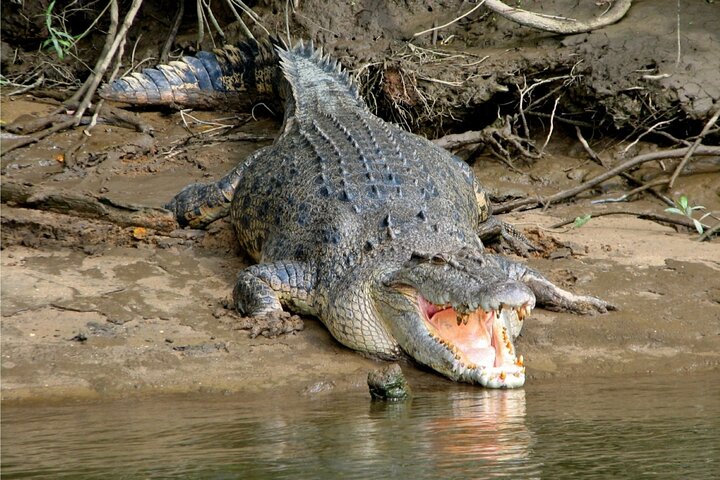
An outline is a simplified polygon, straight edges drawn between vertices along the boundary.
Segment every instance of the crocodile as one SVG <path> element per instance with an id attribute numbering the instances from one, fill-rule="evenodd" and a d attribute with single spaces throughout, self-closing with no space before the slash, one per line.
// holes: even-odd
<path id="1" fill-rule="evenodd" d="M 199 228 L 229 214 L 240 245 L 256 263 L 239 272 L 233 292 L 235 307 L 243 316 L 268 318 L 293 312 L 317 317 L 341 344 L 369 356 L 389 360 L 409 357 L 451 379 L 494 388 L 521 387 L 525 381 L 525 366 L 513 343 L 536 303 L 550 309 L 586 314 L 604 312 L 615 307 L 599 298 L 567 292 L 524 264 L 484 250 L 482 233 L 501 224 L 492 214 L 488 194 L 465 162 L 427 140 L 371 114 L 346 69 L 310 43 L 300 41 L 289 47 L 278 43 L 245 43 L 190 57 L 113 82 L 102 89 L 103 98 L 138 104 L 171 104 L 204 107 L 218 103 L 232 104 L 272 102 L 285 110 L 280 134 L 272 145 L 259 149 L 215 182 L 189 184 L 166 205 L 182 225 Z"/>

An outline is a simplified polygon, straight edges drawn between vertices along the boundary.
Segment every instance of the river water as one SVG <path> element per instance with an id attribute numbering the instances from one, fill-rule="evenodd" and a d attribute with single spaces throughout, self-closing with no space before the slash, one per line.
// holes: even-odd
<path id="1" fill-rule="evenodd" d="M 581 382 L 531 380 L 524 389 L 499 391 L 456 385 L 438 379 L 437 385 L 418 388 L 411 400 L 398 404 L 371 402 L 365 392 L 333 393 L 314 398 L 288 395 L 249 400 L 238 396 L 196 396 L 179 399 L 128 400 L 88 404 L 5 406 L 2 410 L 2 478 L 182 478 L 217 479 L 375 478 L 440 479 L 491 478 L 640 478 L 703 479 L 720 478 L 720 374 L 716 373 L 689 376 L 593 379 Z"/>

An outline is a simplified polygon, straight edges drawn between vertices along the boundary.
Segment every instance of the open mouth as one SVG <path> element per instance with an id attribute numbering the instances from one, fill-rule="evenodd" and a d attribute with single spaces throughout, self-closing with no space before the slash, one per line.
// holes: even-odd
<path id="1" fill-rule="evenodd" d="M 525 369 L 522 356 L 516 356 L 510 332 L 508 330 L 508 320 L 516 320 L 511 316 L 517 316 L 517 321 L 521 321 L 530 313 L 531 307 L 525 305 L 518 307 L 502 306 L 496 310 L 486 311 L 480 308 L 472 311 L 458 307 L 460 311 L 448 304 L 440 305 L 430 302 L 418 293 L 417 304 L 433 338 L 448 349 L 455 357 L 456 363 L 453 367 L 458 375 L 478 382 L 487 387 L 496 388 L 510 388 L 523 386 Z"/>

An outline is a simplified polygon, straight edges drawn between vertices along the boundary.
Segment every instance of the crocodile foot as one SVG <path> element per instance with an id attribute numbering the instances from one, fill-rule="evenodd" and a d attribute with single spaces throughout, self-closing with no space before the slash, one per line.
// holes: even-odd
<path id="1" fill-rule="evenodd" d="M 249 338 L 255 338 L 261 335 L 267 338 L 275 338 L 284 334 L 292 334 L 304 330 L 304 322 L 299 316 L 290 314 L 289 312 L 281 311 L 277 311 L 256 317 L 240 317 L 237 324 L 233 329 L 240 330 L 249 330 Z"/>

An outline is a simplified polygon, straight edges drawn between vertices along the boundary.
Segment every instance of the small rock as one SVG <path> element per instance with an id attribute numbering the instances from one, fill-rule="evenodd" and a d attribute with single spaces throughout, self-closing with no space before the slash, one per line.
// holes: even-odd
<path id="1" fill-rule="evenodd" d="M 410 397 L 410 388 L 406 381 L 399 364 L 393 363 L 380 369 L 369 372 L 367 381 L 370 393 L 373 400 L 399 401 Z"/>
<path id="2" fill-rule="evenodd" d="M 81 332 L 82 333 L 79 333 L 69 339 L 70 341 L 74 341 L 82 343 L 86 342 L 88 339 L 87 335 Z"/>

